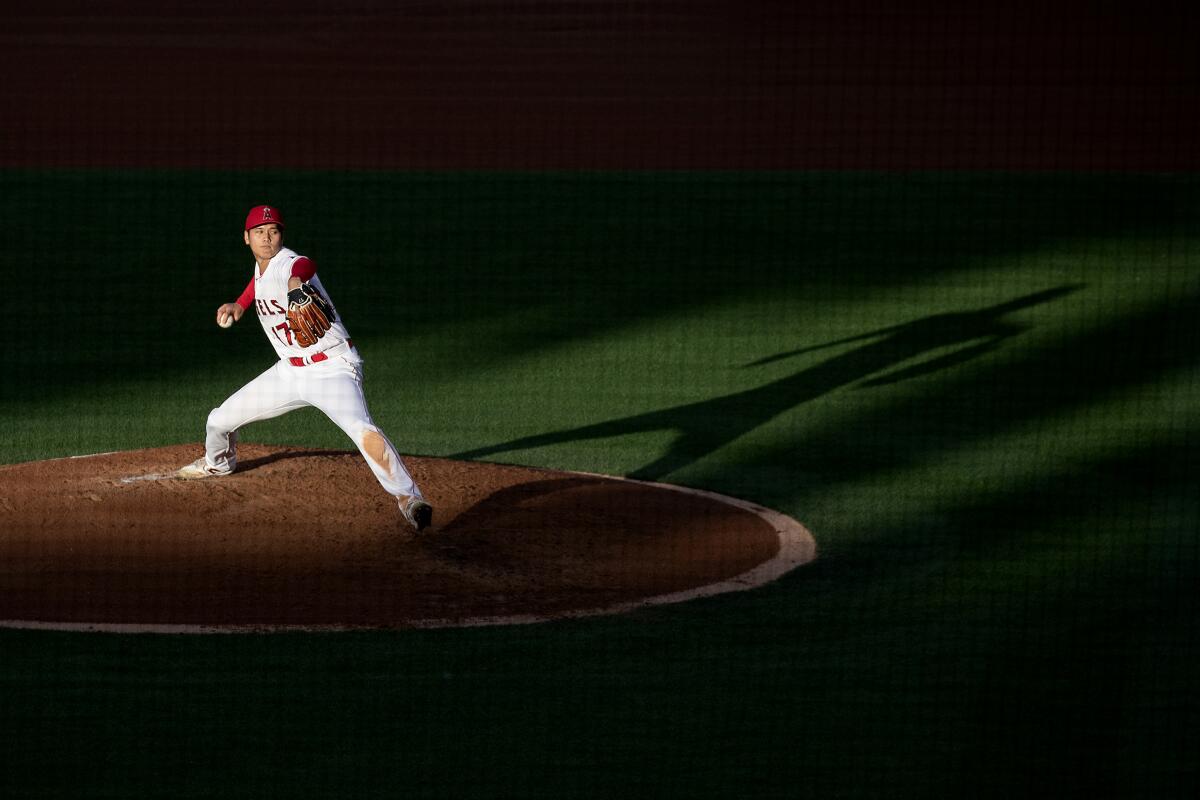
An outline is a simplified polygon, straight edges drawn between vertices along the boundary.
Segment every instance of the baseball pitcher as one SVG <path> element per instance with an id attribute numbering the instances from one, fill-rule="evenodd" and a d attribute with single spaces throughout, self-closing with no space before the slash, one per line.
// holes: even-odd
<path id="1" fill-rule="evenodd" d="M 354 441 L 383 488 L 395 498 L 406 522 L 419 533 L 432 523 L 432 511 L 392 443 L 371 420 L 362 387 L 362 361 L 311 260 L 283 246 L 284 222 L 278 209 L 272 206 L 255 206 L 246 216 L 243 238 L 256 260 L 253 277 L 236 302 L 221 304 L 216 313 L 217 324 L 227 329 L 252 308 L 280 360 L 213 410 L 206 420 L 206 455 L 178 471 L 179 478 L 206 478 L 230 475 L 236 468 L 236 431 L 250 423 L 271 418 L 308 405 L 320 409 Z"/>

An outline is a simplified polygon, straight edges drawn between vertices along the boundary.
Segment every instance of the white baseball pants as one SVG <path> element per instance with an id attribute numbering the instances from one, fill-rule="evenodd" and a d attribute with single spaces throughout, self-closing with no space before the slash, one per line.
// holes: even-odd
<path id="1" fill-rule="evenodd" d="M 209 414 L 206 429 L 206 460 L 209 466 L 223 472 L 232 472 L 237 463 L 236 450 L 237 431 L 247 424 L 276 417 L 306 406 L 315 407 L 325 414 L 354 441 L 378 481 L 390 495 L 423 497 L 394 446 L 371 419 L 363 392 L 361 360 L 339 356 L 319 363 L 298 367 L 281 360 L 236 392 Z"/>

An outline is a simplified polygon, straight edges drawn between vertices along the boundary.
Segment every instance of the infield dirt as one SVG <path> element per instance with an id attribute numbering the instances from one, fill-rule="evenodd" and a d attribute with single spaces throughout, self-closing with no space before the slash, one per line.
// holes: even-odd
<path id="1" fill-rule="evenodd" d="M 237 473 L 223 478 L 184 481 L 170 475 L 202 450 L 198 444 L 0 467 L 0 620 L 66 627 L 194 628 L 397 628 L 529 615 L 549 619 L 695 589 L 734 578 L 774 558 L 781 548 L 778 533 L 762 516 L 715 498 L 620 479 L 442 459 L 407 457 L 405 461 L 435 508 L 434 528 L 418 535 L 404 524 L 391 497 L 381 490 L 358 452 L 285 449 L 244 444 Z"/>

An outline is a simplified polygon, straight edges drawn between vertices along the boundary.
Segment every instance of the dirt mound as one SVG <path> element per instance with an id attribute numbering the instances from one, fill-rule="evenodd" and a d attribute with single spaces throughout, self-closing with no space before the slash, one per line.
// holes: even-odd
<path id="1" fill-rule="evenodd" d="M 614 478 L 407 456 L 406 463 L 435 508 L 434 527 L 418 536 L 404 525 L 392 499 L 380 489 L 359 453 L 242 446 L 238 473 L 225 478 L 185 481 L 170 475 L 203 451 L 199 444 L 5 466 L 0 473 L 0 621 L 10 626 L 172 631 L 402 627 L 527 621 L 617 610 L 755 585 L 813 557 L 812 541 L 802 527 L 782 516 L 727 498 Z"/>

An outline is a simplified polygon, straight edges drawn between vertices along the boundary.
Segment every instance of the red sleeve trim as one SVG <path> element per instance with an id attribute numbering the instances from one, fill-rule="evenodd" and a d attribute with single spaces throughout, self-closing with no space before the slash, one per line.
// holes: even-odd
<path id="1" fill-rule="evenodd" d="M 309 281 L 316 273 L 316 265 L 307 257 L 301 256 L 293 262 L 292 267 L 291 276 L 300 278 L 303 281 Z"/>
<path id="2" fill-rule="evenodd" d="M 255 296 L 254 280 L 252 278 L 243 292 L 236 302 L 245 311 L 249 311 L 253 303 Z"/>

